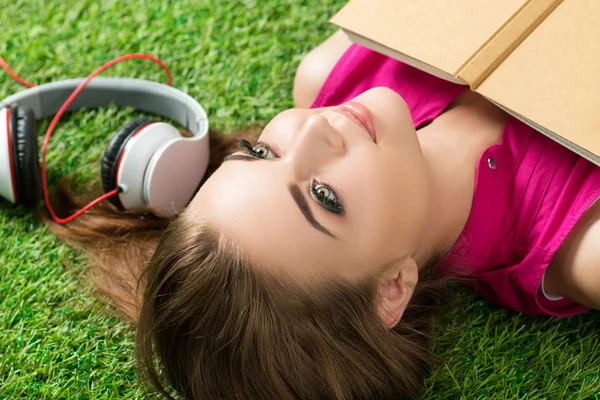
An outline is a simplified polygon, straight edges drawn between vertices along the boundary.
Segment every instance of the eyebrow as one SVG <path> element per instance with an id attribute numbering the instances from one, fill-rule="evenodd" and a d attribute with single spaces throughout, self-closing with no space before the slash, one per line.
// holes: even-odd
<path id="1" fill-rule="evenodd" d="M 288 188 L 292 197 L 305 218 L 317 230 L 324 233 L 333 238 L 338 239 L 330 231 L 323 226 L 315 219 L 310 207 L 298 185 L 291 183 Z M 227 156 L 223 160 L 222 162 L 239 160 L 240 161 L 257 161 L 262 159 L 247 155 L 239 154 L 232 154 Z"/>
<path id="2" fill-rule="evenodd" d="M 337 238 L 333 234 L 319 223 L 314 217 L 310 209 L 309 205 L 297 184 L 291 183 L 288 188 L 293 198 L 303 215 L 312 226 L 319 231 L 324 233 L 333 238 Z"/>

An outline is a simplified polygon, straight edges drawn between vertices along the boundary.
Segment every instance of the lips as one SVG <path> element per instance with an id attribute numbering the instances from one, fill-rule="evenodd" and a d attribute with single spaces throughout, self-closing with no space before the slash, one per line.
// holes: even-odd
<path id="1" fill-rule="evenodd" d="M 372 114 L 368 108 L 361 104 L 355 101 L 351 101 L 341 106 L 334 110 L 335 111 L 342 114 L 352 121 L 352 122 L 357 123 L 365 129 L 372 139 L 374 143 L 377 143 L 376 131 L 373 123 L 373 119 Z"/>

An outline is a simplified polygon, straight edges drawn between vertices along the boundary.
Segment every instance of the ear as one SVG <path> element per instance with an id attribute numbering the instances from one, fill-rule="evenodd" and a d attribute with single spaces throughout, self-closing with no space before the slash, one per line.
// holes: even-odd
<path id="1" fill-rule="evenodd" d="M 415 260 L 411 257 L 407 257 L 393 266 L 392 268 L 387 271 L 379 285 L 377 301 L 377 310 L 380 320 L 389 328 L 393 328 L 400 320 L 414 292 L 418 279 L 418 268 Z"/>

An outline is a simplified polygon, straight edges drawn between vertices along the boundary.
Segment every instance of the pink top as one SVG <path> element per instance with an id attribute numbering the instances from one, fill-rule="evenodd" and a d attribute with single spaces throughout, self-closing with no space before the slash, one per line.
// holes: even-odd
<path id="1" fill-rule="evenodd" d="M 454 271 L 465 270 L 474 277 L 473 284 L 476 290 L 487 299 L 502 306 L 527 314 L 566 316 L 582 313 L 588 309 L 567 299 L 551 300 L 541 293 L 541 283 L 543 275 L 558 248 L 583 213 L 600 195 L 600 168 L 531 128 L 513 117 L 509 117 L 503 132 L 501 142 L 488 148 L 482 153 L 477 166 L 475 189 L 470 216 L 464 229 L 455 245 L 439 264 L 443 271 L 450 274 Z M 416 129 L 435 118 L 467 87 L 448 82 L 358 45 L 352 45 L 335 66 L 311 107 L 333 106 L 347 101 L 373 87 L 384 86 L 393 90 L 403 97 L 409 107 Z"/>

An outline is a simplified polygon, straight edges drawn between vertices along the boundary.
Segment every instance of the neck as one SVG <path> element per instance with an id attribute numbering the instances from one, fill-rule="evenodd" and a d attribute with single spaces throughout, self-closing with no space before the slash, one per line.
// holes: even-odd
<path id="1" fill-rule="evenodd" d="M 428 221 L 418 248 L 414 256 L 416 262 L 420 266 L 436 262 L 450 250 L 456 242 L 465 226 L 469 216 L 472 198 L 472 185 L 469 190 L 468 182 L 459 171 L 464 171 L 464 166 L 461 157 L 457 157 L 452 153 L 454 139 L 445 132 L 441 132 L 432 124 L 418 131 L 417 133 L 425 159 L 430 168 L 432 201 Z"/>

